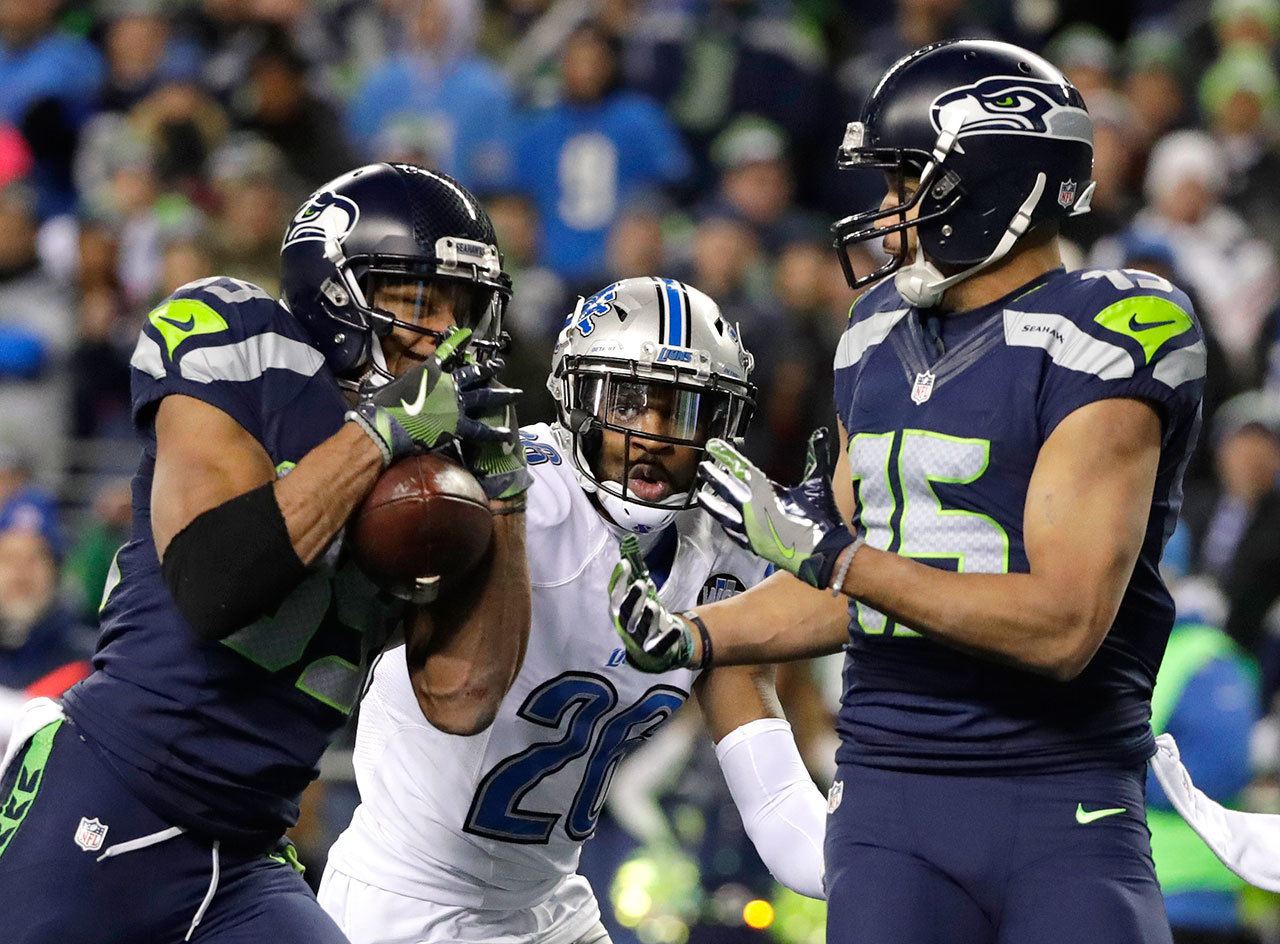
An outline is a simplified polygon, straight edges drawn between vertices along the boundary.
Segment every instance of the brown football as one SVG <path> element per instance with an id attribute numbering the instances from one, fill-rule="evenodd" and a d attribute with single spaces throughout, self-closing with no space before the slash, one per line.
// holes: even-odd
<path id="1" fill-rule="evenodd" d="M 485 494 L 476 479 L 458 463 L 435 454 L 408 457 L 395 462 L 384 471 L 348 525 L 348 540 L 352 543 L 356 561 L 375 582 L 385 586 L 403 584 L 421 577 L 455 578 L 467 572 L 479 562 L 489 547 L 494 525 Z"/>

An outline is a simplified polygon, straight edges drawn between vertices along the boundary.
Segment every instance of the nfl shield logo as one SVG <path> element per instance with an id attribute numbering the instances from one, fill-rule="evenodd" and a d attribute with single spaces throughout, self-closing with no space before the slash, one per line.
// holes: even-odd
<path id="1" fill-rule="evenodd" d="M 934 387 L 935 375 L 930 370 L 917 374 L 911 393 L 911 400 L 918 405 L 922 404 L 930 399 Z"/>
<path id="2" fill-rule="evenodd" d="M 1074 180 L 1069 179 L 1060 185 L 1058 197 L 1058 203 L 1064 208 L 1069 207 L 1074 203 L 1078 186 Z"/>
<path id="3" fill-rule="evenodd" d="M 843 783 L 840 779 L 833 782 L 828 794 L 827 813 L 831 814 L 835 812 L 841 804 L 843 795 Z"/>
<path id="4" fill-rule="evenodd" d="M 83 850 L 89 852 L 96 851 L 101 848 L 109 827 L 95 818 L 82 817 L 74 838 L 77 845 Z"/>

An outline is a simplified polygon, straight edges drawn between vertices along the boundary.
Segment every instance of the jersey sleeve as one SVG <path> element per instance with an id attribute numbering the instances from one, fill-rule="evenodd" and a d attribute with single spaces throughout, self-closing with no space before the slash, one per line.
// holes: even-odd
<path id="1" fill-rule="evenodd" d="M 544 423 L 520 428 L 520 435 L 532 481 L 527 497 L 526 526 L 529 532 L 553 529 L 565 521 L 570 512 L 571 499 L 566 478 L 562 473 L 568 461 L 562 453 L 553 431 Z"/>
<path id="2" fill-rule="evenodd" d="M 1020 312 L 1005 327 L 1009 343 L 1043 347 L 1048 356 L 1040 392 L 1038 412 L 1042 434 L 1046 439 L 1061 421 L 1073 411 L 1093 401 L 1128 396 L 1150 402 L 1160 414 L 1167 435 L 1172 428 L 1192 421 L 1203 397 L 1207 352 L 1202 330 L 1187 294 L 1158 276 L 1136 270 L 1082 272 L 1077 290 L 1068 297 L 1072 311 L 1045 313 Z"/>
<path id="3" fill-rule="evenodd" d="M 324 365 L 323 356 L 303 340 L 301 330 L 281 305 L 260 288 L 231 278 L 209 278 L 184 286 L 149 313 L 130 361 L 133 421 L 140 429 L 150 428 L 158 402 L 170 394 L 187 395 L 221 409 L 261 442 L 268 413 L 285 405 L 296 391 Z"/>

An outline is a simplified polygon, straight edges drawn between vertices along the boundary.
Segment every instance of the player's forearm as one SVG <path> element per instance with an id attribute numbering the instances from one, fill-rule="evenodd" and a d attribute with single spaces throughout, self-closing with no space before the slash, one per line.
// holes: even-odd
<path id="1" fill-rule="evenodd" d="M 848 637 L 848 601 L 842 597 L 833 597 L 829 592 L 816 590 L 786 573 L 777 573 L 755 587 L 720 602 L 697 607 L 695 612 L 705 621 L 713 646 L 714 665 L 739 665 L 782 662 L 838 652 Z"/>
<path id="2" fill-rule="evenodd" d="M 372 488 L 383 468 L 382 456 L 370 437 L 353 424 L 347 423 L 336 433 L 307 453 L 289 473 L 275 482 L 275 494 L 295 551 L 304 564 L 310 565 L 323 553 L 356 507 Z"/>
<path id="3" fill-rule="evenodd" d="M 462 583 L 443 588 L 440 600 L 416 613 L 408 630 L 407 655 L 413 687 L 424 717 L 438 729 L 455 734 L 473 734 L 488 728 L 521 667 L 528 637 L 531 613 L 531 594 L 525 546 L 525 522 L 523 512 L 495 515 L 493 541 L 488 555 Z"/>
<path id="4" fill-rule="evenodd" d="M 941 570 L 892 553 L 865 547 L 859 549 L 842 585 L 843 592 L 912 629 L 959 649 L 1062 680 L 1073 678 L 1088 664 L 1114 618 L 1118 601 L 1102 600 L 1082 591 L 1074 582 L 1037 574 L 964 574 Z"/>

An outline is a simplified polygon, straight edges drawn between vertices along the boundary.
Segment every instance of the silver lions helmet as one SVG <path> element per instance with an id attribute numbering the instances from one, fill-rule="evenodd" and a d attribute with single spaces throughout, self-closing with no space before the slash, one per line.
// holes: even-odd
<path id="1" fill-rule="evenodd" d="M 676 280 L 647 277 L 619 280 L 578 303 L 561 332 L 554 351 L 548 387 L 557 403 L 559 418 L 557 433 L 577 472 L 582 488 L 595 494 L 602 508 L 620 527 L 639 534 L 657 530 L 693 504 L 696 467 L 709 438 L 718 437 L 740 443 L 754 408 L 755 387 L 748 381 L 754 360 L 743 344 L 737 327 L 728 323 L 711 297 Z"/>

